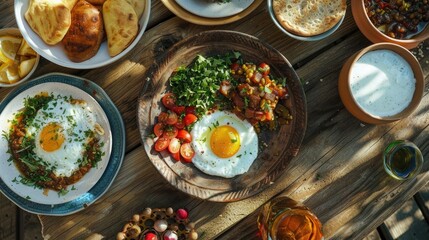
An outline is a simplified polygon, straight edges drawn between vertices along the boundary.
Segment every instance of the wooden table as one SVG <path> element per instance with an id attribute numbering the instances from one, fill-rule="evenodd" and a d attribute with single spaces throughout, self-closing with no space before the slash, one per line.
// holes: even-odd
<path id="1" fill-rule="evenodd" d="M 345 109 L 338 95 L 337 82 L 340 69 L 345 60 L 355 52 L 371 44 L 359 31 L 354 22 L 349 8 L 345 19 L 339 30 L 326 39 L 315 42 L 304 42 L 291 39 L 278 30 L 272 22 L 267 11 L 265 2 L 248 16 L 236 22 L 220 26 L 201 26 L 189 23 L 175 16 L 159 1 L 152 1 L 150 21 L 146 32 L 134 50 L 121 60 L 108 66 L 91 70 L 77 70 L 60 67 L 43 59 L 33 77 L 52 72 L 62 72 L 77 75 L 91 80 L 103 87 L 120 111 L 124 120 L 127 134 L 126 155 L 122 168 L 108 192 L 94 204 L 82 211 L 72 215 L 63 217 L 38 216 L 42 225 L 44 237 L 51 239 L 83 239 L 89 237 L 105 237 L 111 240 L 133 214 L 140 212 L 146 207 L 185 207 L 190 209 L 190 216 L 196 223 L 201 239 L 256 239 L 256 220 L 260 206 L 278 194 L 283 193 L 309 206 L 321 220 L 326 239 L 358 239 L 367 235 L 429 181 L 429 161 L 425 163 L 422 173 L 412 180 L 403 182 L 394 181 L 384 171 L 381 159 L 381 152 L 388 143 L 395 139 L 409 139 L 419 146 L 425 157 L 429 158 L 429 97 L 428 93 L 429 71 L 429 40 L 413 51 L 418 58 L 424 71 L 426 82 L 425 94 L 419 108 L 409 117 L 401 121 L 379 126 L 362 124 Z M 201 200 L 187 195 L 175 189 L 163 178 L 149 161 L 141 142 L 136 120 L 137 99 L 145 83 L 141 77 L 157 57 L 178 41 L 193 34 L 209 29 L 228 29 L 251 34 L 276 48 L 292 63 L 301 79 L 306 93 L 308 110 L 308 126 L 300 152 L 290 163 L 282 176 L 266 190 L 255 196 L 237 202 L 227 203 L 217 203 Z M 0 28 L 16 26 L 13 11 L 13 0 L 0 3 Z M 3 87 L 0 91 L 0 100 L 13 89 Z"/>

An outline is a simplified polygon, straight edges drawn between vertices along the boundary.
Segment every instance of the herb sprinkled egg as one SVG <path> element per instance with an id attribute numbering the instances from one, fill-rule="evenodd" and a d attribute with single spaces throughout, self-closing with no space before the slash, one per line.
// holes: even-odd
<path id="1" fill-rule="evenodd" d="M 258 140 L 257 135 L 253 127 L 249 122 L 239 119 L 235 114 L 224 111 L 218 111 L 211 114 L 202 116 L 194 125 L 191 134 L 193 140 L 191 144 L 195 151 L 195 155 L 192 161 L 195 166 L 202 171 L 208 174 L 228 178 L 247 172 L 258 154 Z"/>

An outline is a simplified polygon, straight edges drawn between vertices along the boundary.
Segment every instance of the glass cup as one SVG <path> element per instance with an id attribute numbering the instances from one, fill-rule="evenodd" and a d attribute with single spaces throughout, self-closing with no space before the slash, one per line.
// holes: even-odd
<path id="1" fill-rule="evenodd" d="M 285 196 L 281 196 L 264 205 L 258 219 L 258 225 L 259 231 L 263 240 L 305 240 L 310 239 L 319 240 L 323 239 L 322 226 L 317 217 L 311 212 L 309 208 L 300 203 Z"/>
<path id="2" fill-rule="evenodd" d="M 405 180 L 410 179 L 417 175 L 421 170 L 423 163 L 423 157 L 421 152 L 417 146 L 413 143 L 407 140 L 397 140 L 390 143 L 386 148 L 383 153 L 383 161 L 385 170 L 389 175 L 398 180 Z"/>

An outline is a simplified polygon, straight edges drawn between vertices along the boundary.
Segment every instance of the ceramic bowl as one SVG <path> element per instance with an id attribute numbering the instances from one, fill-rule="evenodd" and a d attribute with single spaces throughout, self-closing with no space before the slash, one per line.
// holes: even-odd
<path id="1" fill-rule="evenodd" d="M 395 43 L 404 47 L 408 49 L 412 49 L 416 47 L 423 41 L 429 38 L 429 25 L 427 25 L 423 31 L 417 35 L 416 35 L 410 39 L 396 39 L 388 36 L 380 31 L 373 25 L 366 12 L 364 4 L 364 0 L 355 0 L 351 2 L 351 7 L 353 16 L 356 23 L 358 27 L 364 36 L 374 43 L 385 42 Z"/>
<path id="2" fill-rule="evenodd" d="M 295 39 L 302 41 L 317 41 L 325 38 L 329 36 L 335 32 L 340 26 L 345 18 L 345 13 L 338 23 L 328 30 L 320 34 L 311 36 L 301 36 L 293 33 L 285 29 L 278 21 L 273 9 L 273 0 L 268 0 L 267 3 L 269 14 L 272 20 L 277 27 L 284 33 L 288 36 Z"/>
<path id="3" fill-rule="evenodd" d="M 32 75 L 37 68 L 40 58 L 40 56 L 41 55 L 37 54 L 36 59 L 36 61 L 31 71 L 23 78 L 13 83 L 11 83 L 9 84 L 0 82 L 0 87 L 12 87 L 22 83 L 28 80 Z M 5 29 L 0 29 L 0 36 L 14 36 L 23 38 L 23 37 L 18 28 L 3 28 Z"/>
<path id="4" fill-rule="evenodd" d="M 363 122 L 371 124 L 383 124 L 399 120 L 404 118 L 411 114 L 418 106 L 422 98 L 424 90 L 424 76 L 420 64 L 411 52 L 405 48 L 399 45 L 391 43 L 378 43 L 369 46 L 352 55 L 345 63 L 342 68 L 340 73 L 338 85 L 340 97 L 347 110 L 358 119 Z M 351 77 L 351 70 L 356 66 L 356 62 L 365 54 L 375 50 L 390 50 L 400 55 L 410 66 L 413 72 L 415 80 L 415 90 L 410 103 L 400 112 L 390 116 L 380 116 L 370 113 L 361 107 L 359 106 L 353 93 L 350 85 Z M 371 79 L 369 83 L 373 83 L 376 80 Z"/>

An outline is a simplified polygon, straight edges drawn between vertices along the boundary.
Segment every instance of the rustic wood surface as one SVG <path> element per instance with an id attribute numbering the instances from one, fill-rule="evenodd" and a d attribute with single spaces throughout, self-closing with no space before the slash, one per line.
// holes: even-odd
<path id="1" fill-rule="evenodd" d="M 429 97 L 428 93 L 429 71 L 429 40 L 413 51 L 421 63 L 425 76 L 426 85 L 424 97 L 418 109 L 408 118 L 391 124 L 376 126 L 362 124 L 346 111 L 338 95 L 337 80 L 342 64 L 348 57 L 370 43 L 356 28 L 349 8 L 342 26 L 331 36 L 318 42 L 300 42 L 287 37 L 271 22 L 265 4 L 261 4 L 255 11 L 245 18 L 230 24 L 211 27 L 191 24 L 175 16 L 159 1 L 152 1 L 152 8 L 148 30 L 133 51 L 119 61 L 106 67 L 90 70 L 66 69 L 42 59 L 34 77 L 51 72 L 64 72 L 90 79 L 103 87 L 121 112 L 127 130 L 127 153 L 122 167 L 110 190 L 94 204 L 79 213 L 64 217 L 39 216 L 43 229 L 43 237 L 53 239 L 81 239 L 91 236 L 105 236 L 110 240 L 130 217 L 148 207 L 185 207 L 189 209 L 191 217 L 197 224 L 198 231 L 202 239 L 257 239 L 255 224 L 259 207 L 274 196 L 285 194 L 306 204 L 318 215 L 324 226 L 323 230 L 327 239 L 358 239 L 371 235 L 373 230 L 397 210 L 429 181 L 429 162 L 425 163 L 422 173 L 414 180 L 399 182 L 388 177 L 384 172 L 380 154 L 387 143 L 395 139 L 409 139 L 420 147 L 426 159 L 429 155 Z M 279 50 L 295 67 L 306 92 L 308 112 L 308 126 L 300 152 L 291 162 L 281 177 L 266 190 L 255 196 L 238 202 L 228 203 L 215 203 L 193 198 L 177 190 L 162 178 L 150 162 L 141 143 L 136 120 L 137 99 L 145 83 L 141 77 L 151 65 L 154 59 L 162 54 L 173 44 L 187 36 L 209 29 L 220 29 L 235 30 L 253 35 Z M 1 1 L 0 16 L 0 28 L 16 26 L 13 11 L 13 0 Z M 1 195 L 1 213 L 11 214 L 9 227 L 16 228 L 13 222 L 18 217 L 12 203 L 3 200 Z M 6 239 L 14 239 L 18 233 L 12 230 L 5 233 Z M 13 89 L 1 88 L 0 99 Z M 33 223 L 34 214 L 19 218 Z M 9 223 L 1 223 L 4 229 Z"/>

